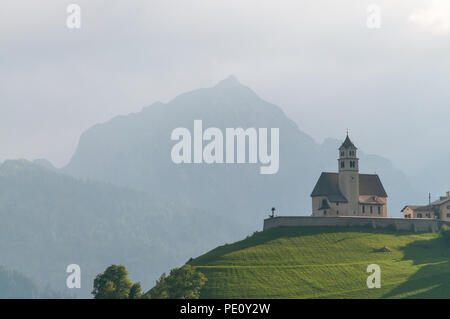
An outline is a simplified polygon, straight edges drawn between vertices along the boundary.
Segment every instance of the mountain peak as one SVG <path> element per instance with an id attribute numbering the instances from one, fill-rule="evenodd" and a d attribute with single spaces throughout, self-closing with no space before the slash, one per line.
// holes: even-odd
<path id="1" fill-rule="evenodd" d="M 231 75 L 217 83 L 216 87 L 231 87 L 242 86 L 242 85 L 234 75 Z"/>

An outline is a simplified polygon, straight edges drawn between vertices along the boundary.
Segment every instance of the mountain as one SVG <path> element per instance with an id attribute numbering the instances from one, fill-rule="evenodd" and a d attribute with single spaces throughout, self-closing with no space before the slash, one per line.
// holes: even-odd
<path id="1" fill-rule="evenodd" d="M 59 293 L 54 291 L 48 287 L 43 287 L 33 281 L 33 280 L 14 270 L 11 270 L 3 266 L 0 266 L 0 299 L 51 299 L 66 298 L 70 296 Z"/>
<path id="2" fill-rule="evenodd" d="M 444 195 L 446 191 L 450 191 L 450 172 L 449 167 L 450 159 L 450 155 L 444 154 L 434 154 L 430 155 L 429 164 L 424 168 L 412 174 L 414 180 L 421 182 L 416 185 L 421 193 L 421 197 L 415 202 L 423 205 L 428 203 L 428 194 L 431 193 L 432 197 L 432 201 L 439 199 L 439 197 Z"/>
<path id="3" fill-rule="evenodd" d="M 201 292 L 201 298 L 450 298 L 450 245 L 437 233 L 415 233 L 365 228 L 313 227 L 280 227 L 257 233 L 247 239 L 228 245 L 221 246 L 189 262 L 197 270 L 203 273 L 209 279 Z M 367 273 L 367 267 L 372 264 L 379 265 L 381 272 L 381 287 L 376 289 L 368 289 L 366 282 L 371 273 Z"/>
<path id="4" fill-rule="evenodd" d="M 70 162 L 62 171 L 77 177 L 103 181 L 145 191 L 155 196 L 231 217 L 236 223 L 244 225 L 246 232 L 260 229 L 262 221 L 267 215 L 271 207 L 275 207 L 279 215 L 311 215 L 311 201 L 310 194 L 321 172 L 327 169 L 337 171 L 337 148 L 334 142 L 332 152 L 329 143 L 317 144 L 311 137 L 304 133 L 276 106 L 261 99 L 254 91 L 243 85 L 234 77 L 229 77 L 211 88 L 204 88 L 181 94 L 168 103 L 157 103 L 145 108 L 141 112 L 117 117 L 103 124 L 97 124 L 82 134 L 78 147 Z M 174 128 L 188 128 L 192 133 L 195 120 L 203 120 L 203 128 L 216 127 L 226 133 L 226 128 L 279 128 L 280 144 L 279 172 L 272 175 L 263 175 L 259 173 L 260 164 L 237 165 L 233 164 L 174 164 L 171 159 L 171 150 L 176 142 L 169 139 Z M 381 157 L 366 156 L 360 166 L 379 171 L 389 196 L 390 215 L 398 215 L 407 198 L 414 198 L 411 188 L 402 173 Z"/>
<path id="5" fill-rule="evenodd" d="M 59 170 L 55 167 L 53 165 L 51 162 L 45 159 L 37 159 L 33 161 L 33 164 L 35 164 L 43 167 L 44 168 L 54 171 L 58 171 Z"/>
<path id="6" fill-rule="evenodd" d="M 191 257 L 222 243 L 238 238 L 236 234 L 241 232 L 237 225 L 223 216 L 161 200 L 144 192 L 92 181 L 81 181 L 24 160 L 9 160 L 0 165 L 0 259 L 3 264 L 55 289 L 84 297 L 91 297 L 93 278 L 111 264 L 125 264 L 132 275 L 142 280 L 143 288 L 148 289 L 154 285 L 154 281 L 167 269 L 182 264 Z M 78 264 L 81 268 L 81 289 L 66 289 L 66 267 L 70 264 Z"/>

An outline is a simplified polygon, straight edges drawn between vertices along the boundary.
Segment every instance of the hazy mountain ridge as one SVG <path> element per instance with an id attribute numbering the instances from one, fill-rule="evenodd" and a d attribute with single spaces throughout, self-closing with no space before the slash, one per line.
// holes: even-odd
<path id="1" fill-rule="evenodd" d="M 0 259 L 3 264 L 62 291 L 66 291 L 65 282 L 67 275 L 65 271 L 67 265 L 74 263 L 79 264 L 82 270 L 82 296 L 88 297 L 91 290 L 93 277 L 112 263 L 126 264 L 132 275 L 141 280 L 145 288 L 150 288 L 161 273 L 172 267 L 181 265 L 188 259 L 215 245 L 238 238 L 232 234 L 240 233 L 238 224 L 230 222 L 224 217 L 160 200 L 143 192 L 92 181 L 80 181 L 72 177 L 57 173 L 25 160 L 4 161 L 0 168 L 0 219 Z M 70 292 L 81 293 L 77 289 Z"/>
<path id="2" fill-rule="evenodd" d="M 337 142 L 333 142 L 333 150 L 328 141 L 321 145 L 300 130 L 294 122 L 287 117 L 280 108 L 259 98 L 257 94 L 230 76 L 211 88 L 204 88 L 181 94 L 168 103 L 155 103 L 138 113 L 117 117 L 105 123 L 94 126 L 83 134 L 73 158 L 63 171 L 78 177 L 87 177 L 147 191 L 159 197 L 177 201 L 195 207 L 232 215 L 248 225 L 250 231 L 259 225 L 270 207 L 275 206 L 282 215 L 307 215 L 311 213 L 310 194 L 320 173 L 327 170 L 337 171 Z M 280 169 L 276 175 L 258 175 L 259 164 L 233 165 L 213 165 L 173 164 L 170 158 L 171 147 L 176 143 L 169 138 L 173 128 L 185 127 L 191 130 L 195 119 L 203 120 L 203 128 L 218 127 L 224 132 L 227 127 L 280 128 Z M 362 151 L 361 166 L 362 170 L 376 171 L 380 174 L 390 197 L 389 202 L 390 214 L 398 216 L 404 202 L 414 197 L 414 193 L 405 176 L 388 161 L 376 156 L 365 156 Z"/>
<path id="3" fill-rule="evenodd" d="M 63 294 L 54 291 L 48 287 L 43 287 L 36 283 L 31 279 L 14 270 L 9 269 L 3 266 L 0 266 L 0 299 L 50 299 L 67 298 L 71 295 Z"/>

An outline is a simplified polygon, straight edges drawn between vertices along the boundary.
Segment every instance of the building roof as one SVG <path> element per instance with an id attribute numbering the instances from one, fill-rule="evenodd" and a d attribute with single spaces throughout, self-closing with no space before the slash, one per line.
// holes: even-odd
<path id="1" fill-rule="evenodd" d="M 421 212 L 428 211 L 432 211 L 432 206 L 428 205 L 424 205 L 426 206 L 419 206 L 413 209 L 415 211 L 423 211 Z"/>
<path id="2" fill-rule="evenodd" d="M 404 207 L 401 211 L 402 212 L 407 208 L 409 208 L 414 211 L 420 212 L 424 212 L 433 211 L 437 209 L 437 207 L 442 205 L 450 201 L 450 197 L 441 197 L 441 199 L 433 202 L 432 201 L 431 205 L 421 205 L 423 206 L 417 205 L 408 205 Z"/>
<path id="3" fill-rule="evenodd" d="M 427 205 L 423 206 L 417 205 L 407 205 L 400 211 L 402 212 L 407 208 L 409 208 L 414 211 L 417 212 L 428 212 L 433 211 L 433 206 Z"/>
<path id="4" fill-rule="evenodd" d="M 431 204 L 434 206 L 439 206 L 449 201 L 450 201 L 450 197 L 441 197 L 441 199 L 436 201 Z"/>
<path id="5" fill-rule="evenodd" d="M 347 136 L 345 140 L 342 145 L 341 145 L 339 149 L 346 148 L 344 149 L 353 148 L 357 149 L 356 147 L 350 139 L 348 135 Z"/>
<path id="6" fill-rule="evenodd" d="M 312 197 L 317 196 L 327 196 L 331 202 L 347 202 L 347 200 L 342 194 L 339 188 L 338 179 L 338 173 L 329 173 L 323 172 L 320 177 L 311 195 Z"/>
<path id="7" fill-rule="evenodd" d="M 359 195 L 372 195 L 380 197 L 388 197 L 387 193 L 386 192 L 378 175 L 374 174 L 359 174 Z"/>
<path id="8" fill-rule="evenodd" d="M 400 211 L 402 212 L 407 208 L 411 208 L 409 209 L 414 210 L 418 208 L 419 207 L 421 206 L 418 205 L 407 205 Z"/>
<path id="9" fill-rule="evenodd" d="M 347 202 L 347 200 L 342 194 L 339 188 L 338 173 L 331 173 L 323 172 L 320 177 L 312 192 L 311 197 L 320 196 L 325 196 L 332 202 Z M 366 174 L 359 174 L 359 193 L 363 196 L 367 196 L 388 197 L 380 180 L 378 175 Z"/>

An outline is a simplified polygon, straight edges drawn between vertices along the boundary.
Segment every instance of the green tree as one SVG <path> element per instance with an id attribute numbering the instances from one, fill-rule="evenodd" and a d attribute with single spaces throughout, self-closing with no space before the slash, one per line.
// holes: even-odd
<path id="1" fill-rule="evenodd" d="M 92 292 L 94 299 L 137 299 L 141 297 L 141 287 L 140 283 L 132 283 L 128 278 L 128 272 L 123 265 L 111 265 L 102 273 L 98 274 L 94 280 L 94 288 Z"/>
<path id="2" fill-rule="evenodd" d="M 180 268 L 176 268 L 172 269 L 169 275 L 163 274 L 162 275 L 153 288 L 143 295 L 144 298 L 157 299 L 198 299 L 200 296 L 200 291 L 208 279 L 201 273 L 197 271 L 190 265 L 186 265 Z"/>

